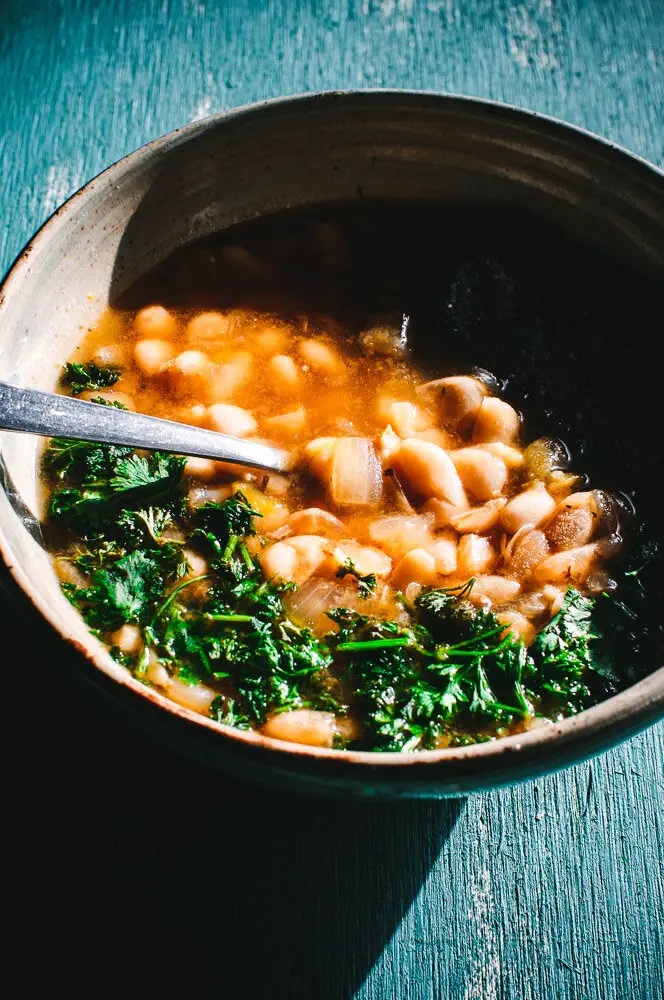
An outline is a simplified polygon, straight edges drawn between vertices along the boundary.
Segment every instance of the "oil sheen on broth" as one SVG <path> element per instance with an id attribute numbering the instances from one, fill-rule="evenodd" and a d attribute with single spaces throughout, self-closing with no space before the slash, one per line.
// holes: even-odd
<path id="1" fill-rule="evenodd" d="M 150 540 L 154 550 L 166 544 L 179 549 L 181 563 L 148 613 L 129 608 L 110 628 L 96 627 L 105 642 L 140 678 L 180 704 L 231 725 L 250 726 L 278 739 L 326 747 L 410 750 L 498 737 L 569 713 L 565 704 L 527 695 L 514 704 L 521 680 L 511 685 L 508 705 L 494 692 L 482 694 L 491 660 L 508 649 L 529 649 L 543 629 L 560 614 L 570 589 L 588 597 L 614 587 L 605 565 L 619 545 L 614 499 L 568 470 L 565 448 L 554 439 L 524 440 L 520 413 L 501 397 L 498 384 L 487 373 L 460 371 L 441 378 L 417 366 L 409 351 L 408 317 L 393 313 L 370 316 L 359 326 L 342 313 L 315 313 L 275 284 L 275 261 L 223 243 L 213 254 L 238 280 L 237 301 L 215 307 L 207 291 L 203 303 L 158 301 L 159 283 L 152 285 L 153 300 L 139 308 L 108 309 L 69 360 L 119 369 L 119 379 L 109 388 L 83 390 L 82 398 L 114 402 L 142 412 L 292 449 L 299 459 L 292 477 L 247 472 L 212 460 L 189 458 L 184 469 L 187 512 Z M 231 621 L 228 587 L 219 613 L 209 612 L 217 583 L 219 553 L 189 519 L 194 512 L 239 496 L 256 513 L 254 531 L 239 542 L 255 586 L 276 586 L 287 622 L 311 638 L 321 657 L 310 686 L 296 687 L 297 665 L 282 679 L 293 687 L 269 700 L 281 681 L 280 665 L 258 703 L 249 703 L 215 655 L 214 636 L 227 646 L 257 627 L 250 612 Z M 432 591 L 453 598 L 466 615 L 490 615 L 487 646 L 473 646 L 478 629 L 438 643 L 430 612 L 418 618 L 418 600 Z M 94 564 L 80 554 L 100 544 L 67 531 L 54 534 L 56 569 L 83 611 L 90 605 L 81 596 L 96 578 Z M 397 723 L 398 684 L 382 674 L 377 695 L 366 672 L 358 682 L 352 660 L 398 654 L 403 658 L 380 668 L 400 670 L 410 650 L 417 650 L 413 672 L 419 679 L 400 708 L 406 721 Z M 183 620 L 195 616 L 208 650 L 189 659 L 154 623 L 165 596 Z M 444 691 L 454 680 L 459 704 L 429 710 L 417 700 Z M 126 543 L 106 543 L 112 566 L 129 551 Z M 205 265 L 213 255 L 193 246 L 189 266 Z M 332 621 L 329 610 L 343 607 L 355 616 L 352 635 L 348 619 Z M 268 281 L 274 292 L 267 304 L 251 291 Z M 333 227 L 322 235 L 332 256 L 337 252 Z M 345 628 L 345 647 L 337 649 L 333 636 Z M 470 667 L 479 673 L 466 691 Z M 252 647 L 242 647 L 250 663 Z"/>

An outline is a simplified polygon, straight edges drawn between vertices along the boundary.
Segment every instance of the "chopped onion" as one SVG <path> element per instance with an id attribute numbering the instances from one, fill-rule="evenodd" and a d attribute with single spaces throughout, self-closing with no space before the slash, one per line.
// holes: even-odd
<path id="1" fill-rule="evenodd" d="M 524 449 L 524 458 L 527 470 L 531 477 L 543 481 L 547 479 L 552 472 L 567 469 L 571 460 L 569 451 L 563 440 L 543 437 L 534 441 Z"/>
<path id="2" fill-rule="evenodd" d="M 432 513 L 421 514 L 385 516 L 374 520 L 369 527 L 369 536 L 372 543 L 380 547 L 394 558 L 398 559 L 411 549 L 425 546 L 432 541 L 432 531 L 435 519 Z"/>
<path id="3" fill-rule="evenodd" d="M 342 593 L 346 589 L 335 582 L 319 577 L 310 577 L 302 586 L 295 591 L 288 594 L 284 600 L 284 605 L 288 613 L 296 623 L 307 627 L 320 634 L 329 631 L 332 627 L 332 623 L 326 613 L 329 609 L 339 604 Z"/>
<path id="4" fill-rule="evenodd" d="M 331 466 L 330 487 L 332 498 L 339 506 L 365 506 L 378 503 L 382 493 L 382 470 L 371 441 L 365 438 L 340 438 L 336 443 L 333 453 Z"/>

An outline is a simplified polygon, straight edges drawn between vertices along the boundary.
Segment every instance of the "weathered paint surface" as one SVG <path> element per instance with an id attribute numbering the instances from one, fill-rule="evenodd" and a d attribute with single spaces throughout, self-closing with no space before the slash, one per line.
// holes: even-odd
<path id="1" fill-rule="evenodd" d="M 237 786 L 171 758 L 102 716 L 78 689 L 60 686 L 55 649 L 41 636 L 27 705 L 25 680 L 11 675 L 22 696 L 12 695 L 43 728 L 18 740 L 15 845 L 8 857 L 22 877 L 14 917 L 21 937 L 38 947 L 39 960 L 20 967 L 26 984 L 47 973 L 50 983 L 85 984 L 88 995 L 102 995 L 102 985 L 121 980 L 126 994 L 140 981 L 155 995 L 187 981 L 187 995 L 336 1000 L 660 1000 L 664 992 L 664 775 L 661 725 L 603 757 L 546 780 L 457 803 L 387 806 L 308 801 Z M 0 272 L 4 270 L 33 231 L 75 188 L 127 151 L 191 119 L 265 97 L 326 88 L 396 86 L 453 91 L 504 100 L 562 117 L 608 136 L 660 164 L 664 163 L 664 3 L 657 0 L 254 0 L 0 0 Z M 16 620 L 4 611 L 3 634 Z"/>

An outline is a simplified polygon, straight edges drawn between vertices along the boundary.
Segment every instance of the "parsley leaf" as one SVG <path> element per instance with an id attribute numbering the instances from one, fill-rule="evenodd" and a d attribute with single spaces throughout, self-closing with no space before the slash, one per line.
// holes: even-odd
<path id="1" fill-rule="evenodd" d="M 63 369 L 62 380 L 63 384 L 69 387 L 74 395 L 78 395 L 85 391 L 92 391 L 112 387 L 118 380 L 122 371 L 117 366 L 99 366 L 92 362 L 84 364 L 75 362 L 66 364 Z"/>
<path id="2" fill-rule="evenodd" d="M 352 575 L 357 579 L 359 596 L 365 599 L 369 598 L 376 588 L 377 582 L 377 577 L 375 573 L 360 575 L 353 560 L 349 558 L 344 565 L 337 570 L 336 577 L 343 579 L 348 575 Z"/>

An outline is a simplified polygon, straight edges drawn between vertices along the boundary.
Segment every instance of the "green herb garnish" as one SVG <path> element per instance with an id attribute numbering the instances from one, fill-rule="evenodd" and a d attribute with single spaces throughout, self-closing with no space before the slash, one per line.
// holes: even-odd
<path id="1" fill-rule="evenodd" d="M 570 588 L 560 612 L 543 628 L 529 650 L 496 617 L 472 603 L 473 579 L 460 587 L 423 590 L 399 621 L 382 619 L 347 608 L 333 608 L 327 613 L 335 629 L 322 639 L 289 619 L 283 599 L 294 586 L 265 581 L 255 558 L 258 515 L 240 490 L 224 501 L 191 508 L 185 498 L 184 458 L 155 454 L 146 457 L 108 446 L 53 440 L 45 456 L 45 468 L 57 485 L 51 496 L 50 519 L 70 531 L 75 548 L 68 557 L 87 577 L 86 586 L 63 585 L 65 592 L 93 630 L 113 647 L 113 634 L 124 623 L 140 628 L 144 647 L 137 655 L 113 654 L 146 681 L 151 656 L 185 684 L 204 683 L 220 692 L 210 708 L 211 718 L 239 728 L 261 725 L 270 714 L 305 707 L 352 714 L 362 725 L 361 747 L 381 751 L 406 751 L 490 739 L 538 714 L 554 718 L 581 711 L 617 683 L 608 668 L 598 621 L 615 598 L 591 599 Z M 350 559 L 336 575 L 355 577 L 362 598 L 374 593 L 375 574 L 361 575 Z M 208 569 L 194 577 L 188 567 L 184 546 L 205 557 Z M 621 618 L 625 635 L 629 638 L 633 624 L 626 612 Z"/>
<path id="2" fill-rule="evenodd" d="M 349 575 L 354 576 L 357 580 L 359 596 L 366 599 L 375 591 L 377 583 L 377 578 L 375 573 L 360 575 L 353 560 L 349 558 L 344 565 L 339 568 L 336 574 L 337 577 L 342 579 Z"/>
<path id="3" fill-rule="evenodd" d="M 62 383 L 69 388 L 74 395 L 78 395 L 85 391 L 93 391 L 112 387 L 119 379 L 122 370 L 115 366 L 99 366 L 93 362 L 82 364 L 84 363 L 67 363 L 64 367 L 62 377 Z"/>

